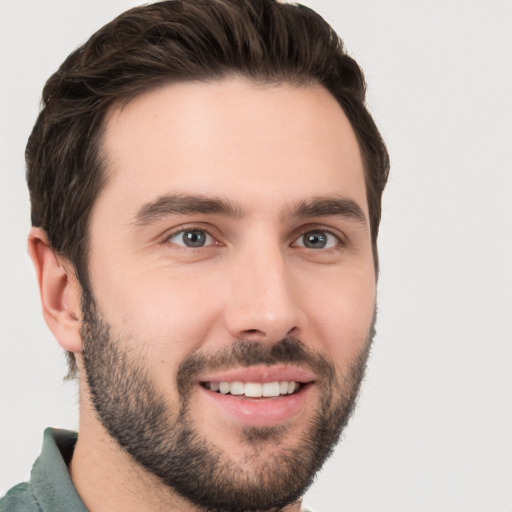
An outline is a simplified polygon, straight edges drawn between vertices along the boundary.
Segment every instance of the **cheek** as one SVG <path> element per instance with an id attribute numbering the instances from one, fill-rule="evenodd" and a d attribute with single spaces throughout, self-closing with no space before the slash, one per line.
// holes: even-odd
<path id="1" fill-rule="evenodd" d="M 375 308 L 376 289 L 372 271 L 359 276 L 355 274 L 332 281 L 319 297 L 311 301 L 309 322 L 310 326 L 324 351 L 331 356 L 335 363 L 341 368 L 345 368 L 347 364 L 360 354 L 366 344 L 373 320 Z"/>
<path id="2" fill-rule="evenodd" d="M 97 284 L 93 286 L 98 303 L 108 320 L 124 338 L 137 345 L 137 349 L 155 364 L 162 363 L 169 369 L 178 365 L 181 360 L 199 347 L 207 335 L 215 318 L 215 306 L 211 301 L 205 300 L 205 290 L 198 283 L 174 274 L 143 272 L 127 272 L 117 269 L 108 273 L 108 279 L 97 280 Z M 125 275 L 131 275 L 130 279 L 125 279 Z"/>

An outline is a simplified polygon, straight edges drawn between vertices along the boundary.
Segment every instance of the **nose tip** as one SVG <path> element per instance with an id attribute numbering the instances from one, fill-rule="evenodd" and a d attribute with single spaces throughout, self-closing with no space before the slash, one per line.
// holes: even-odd
<path id="1" fill-rule="evenodd" d="M 274 343 L 292 334 L 298 336 L 304 326 L 305 316 L 302 312 L 292 279 L 280 258 L 266 258 L 266 264 L 251 264 L 233 271 L 231 277 L 230 296 L 225 314 L 227 328 L 232 338 L 254 341 Z"/>
<path id="2" fill-rule="evenodd" d="M 233 338 L 248 341 L 267 342 L 274 343 L 290 335 L 298 335 L 300 330 L 299 323 L 286 310 L 286 306 L 282 307 L 281 311 L 274 314 L 269 314 L 256 306 L 251 315 L 242 313 L 239 307 L 238 312 L 232 311 L 228 320 L 228 330 Z"/>

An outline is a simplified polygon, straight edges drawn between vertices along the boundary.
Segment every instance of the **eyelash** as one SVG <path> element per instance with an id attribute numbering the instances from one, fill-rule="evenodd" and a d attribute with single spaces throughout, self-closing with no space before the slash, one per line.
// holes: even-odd
<path id="1" fill-rule="evenodd" d="M 340 234 L 330 229 L 320 226 L 308 226 L 307 229 L 302 229 L 299 235 L 294 238 L 293 244 L 304 236 L 309 233 L 324 233 L 332 236 L 337 240 L 337 244 L 332 247 L 322 248 L 323 251 L 332 250 L 339 248 L 345 245 L 345 242 L 342 238 Z M 306 249 L 315 250 L 320 250 L 318 249 L 314 249 L 302 246 L 298 246 Z"/>
<path id="2" fill-rule="evenodd" d="M 292 247 L 300 238 L 309 233 L 318 232 L 327 234 L 332 236 L 337 240 L 337 244 L 332 247 L 318 249 L 314 249 L 303 246 L 298 246 L 305 249 L 309 249 L 313 251 L 323 250 L 325 251 L 335 249 L 343 246 L 347 243 L 339 233 L 334 231 L 323 226 L 313 225 L 303 227 L 299 233 L 293 235 L 293 240 L 290 244 Z M 201 232 L 212 238 L 217 243 L 214 243 L 197 247 L 195 249 L 201 249 L 216 245 L 222 245 L 211 232 L 203 227 L 193 226 L 187 226 L 169 234 L 163 238 L 163 243 L 170 243 L 184 249 L 193 249 L 195 248 L 169 241 L 173 238 L 183 233 L 192 232 Z"/>
<path id="3" fill-rule="evenodd" d="M 190 247 L 172 242 L 170 240 L 175 237 L 183 233 L 192 232 L 199 232 L 204 233 L 208 236 L 212 238 L 213 240 L 217 241 L 215 236 L 208 230 L 203 227 L 190 226 L 188 227 L 182 228 L 168 235 L 166 235 L 163 241 L 165 243 L 171 243 L 179 247 L 182 247 L 186 249 L 190 249 L 194 247 Z M 201 249 L 201 248 L 216 244 L 208 244 L 210 245 L 197 247 L 197 249 Z"/>

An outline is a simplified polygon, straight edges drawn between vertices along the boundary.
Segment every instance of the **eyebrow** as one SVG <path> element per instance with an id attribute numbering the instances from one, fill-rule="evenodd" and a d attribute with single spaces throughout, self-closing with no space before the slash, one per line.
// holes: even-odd
<path id="1" fill-rule="evenodd" d="M 193 214 L 219 214 L 231 217 L 238 218 L 242 217 L 243 213 L 240 208 L 227 199 L 211 197 L 204 197 L 200 195 L 180 195 L 168 194 L 160 197 L 154 201 L 149 202 L 145 204 L 139 209 L 134 218 L 134 224 L 142 226 L 156 222 L 168 215 Z"/>
<path id="2" fill-rule="evenodd" d="M 243 209 L 226 198 L 208 197 L 196 195 L 166 194 L 153 201 L 144 204 L 135 214 L 134 221 L 135 225 L 144 226 L 156 222 L 169 215 L 216 214 L 236 218 L 244 217 Z M 297 218 L 316 217 L 339 216 L 357 221 L 363 224 L 367 224 L 366 216 L 360 206 L 353 200 L 348 198 L 326 197 L 315 197 L 308 200 L 301 201 L 294 206 L 291 211 L 291 216 Z"/>
<path id="3" fill-rule="evenodd" d="M 367 219 L 362 209 L 357 202 L 348 198 L 326 198 L 320 197 L 304 201 L 299 202 L 292 211 L 292 216 L 301 218 L 304 217 L 315 217 L 340 216 L 349 219 L 355 220 L 365 225 L 367 224 Z"/>

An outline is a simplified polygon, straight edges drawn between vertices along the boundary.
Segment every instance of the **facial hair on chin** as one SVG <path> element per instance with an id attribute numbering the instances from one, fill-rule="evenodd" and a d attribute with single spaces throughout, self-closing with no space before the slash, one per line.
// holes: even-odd
<path id="1" fill-rule="evenodd" d="M 340 383 L 333 366 L 323 355 L 312 351 L 296 338 L 286 338 L 271 346 L 253 342 L 236 341 L 230 346 L 214 354 L 193 353 L 180 364 L 176 378 L 179 400 L 175 410 L 169 410 L 167 398 L 158 392 L 147 368 L 123 346 L 123 341 L 114 336 L 112 327 L 105 321 L 92 296 L 84 294 L 82 338 L 84 343 L 83 360 L 92 403 L 99 419 L 109 433 L 135 462 L 160 479 L 162 483 L 195 505 L 210 511 L 237 511 L 278 510 L 299 499 L 311 483 L 315 474 L 331 453 L 353 410 L 364 370 L 374 330 L 372 325 L 368 339 L 362 351 L 350 366 L 350 370 Z M 286 427 L 246 427 L 241 431 L 243 442 L 253 449 L 245 461 L 236 461 L 195 429 L 190 417 L 190 398 L 194 377 L 204 371 L 241 366 L 283 364 L 299 364 L 312 370 L 319 378 L 322 399 L 315 413 L 304 427 L 302 438 L 293 446 L 287 445 Z M 273 457 L 258 456 L 262 443 L 274 442 Z"/>

